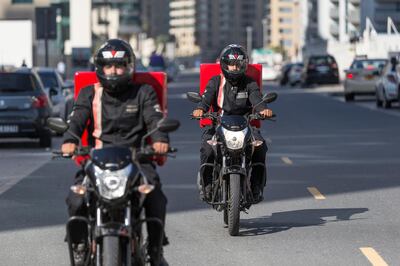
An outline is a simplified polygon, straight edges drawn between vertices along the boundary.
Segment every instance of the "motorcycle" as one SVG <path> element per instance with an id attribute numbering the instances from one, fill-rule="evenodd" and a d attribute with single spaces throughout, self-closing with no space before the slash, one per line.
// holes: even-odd
<path id="1" fill-rule="evenodd" d="M 143 223 L 151 222 L 159 225 L 162 232 L 164 227 L 161 220 L 153 218 L 144 218 L 143 206 L 146 195 L 154 189 L 153 185 L 149 184 L 146 177 L 142 172 L 139 162 L 157 155 L 151 148 L 145 146 L 145 139 L 157 130 L 164 132 L 173 132 L 179 127 L 179 121 L 165 118 L 158 123 L 156 128 L 143 136 L 141 148 L 134 149 L 112 146 L 99 149 L 90 149 L 79 144 L 73 156 L 88 156 L 84 165 L 85 177 L 82 184 L 72 186 L 70 190 L 84 197 L 84 201 L 88 208 L 88 217 L 74 216 L 67 221 L 67 239 L 71 265 L 76 266 L 72 245 L 71 232 L 77 228 L 86 231 L 87 239 L 83 265 L 110 266 L 119 266 L 144 265 L 148 262 L 147 245 L 142 232 Z M 69 126 L 60 118 L 49 118 L 47 122 L 49 128 L 58 133 L 63 133 L 67 131 Z M 72 156 L 64 156 L 61 151 L 53 151 L 56 157 L 70 158 Z M 178 151 L 171 147 L 166 155 Z M 163 235 L 158 246 L 162 247 Z M 69 131 L 74 137 L 79 138 Z"/>
<path id="2" fill-rule="evenodd" d="M 200 174 L 201 170 L 205 167 L 212 167 L 211 199 L 204 198 L 205 202 L 211 205 L 218 211 L 223 211 L 223 216 L 224 224 L 228 226 L 229 234 L 233 236 L 239 235 L 240 219 L 240 212 L 250 208 L 250 206 L 256 202 L 251 191 L 250 173 L 253 166 L 251 159 L 255 148 L 262 145 L 263 141 L 255 139 L 253 132 L 253 128 L 250 123 L 253 120 L 262 120 L 266 119 L 273 120 L 273 118 L 266 118 L 254 112 L 254 107 L 262 103 L 269 103 L 275 101 L 277 97 L 277 93 L 269 93 L 262 98 L 262 101 L 253 107 L 253 112 L 244 116 L 238 115 L 222 115 L 217 112 L 210 112 L 206 113 L 200 118 L 191 116 L 192 119 L 196 119 L 207 118 L 211 120 L 216 133 L 207 143 L 212 147 L 215 159 L 213 164 L 206 163 L 200 166 L 200 170 L 198 174 L 198 184 L 204 196 L 207 194 L 203 185 L 203 179 Z M 190 101 L 197 103 L 201 102 L 202 98 L 197 92 L 188 92 L 187 97 Z M 264 174 L 263 185 L 267 181 Z"/>

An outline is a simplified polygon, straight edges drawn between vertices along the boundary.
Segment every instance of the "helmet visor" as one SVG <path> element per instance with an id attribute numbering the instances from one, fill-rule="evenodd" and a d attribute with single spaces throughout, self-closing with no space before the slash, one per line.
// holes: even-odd
<path id="1" fill-rule="evenodd" d="M 231 73 L 240 73 L 246 70 L 248 63 L 246 59 L 239 60 L 241 59 L 235 59 L 223 58 L 221 61 L 221 66 L 227 71 Z"/>

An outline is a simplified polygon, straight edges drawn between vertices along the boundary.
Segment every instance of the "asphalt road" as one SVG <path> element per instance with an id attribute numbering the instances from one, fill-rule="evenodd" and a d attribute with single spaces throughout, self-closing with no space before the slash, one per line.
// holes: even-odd
<path id="1" fill-rule="evenodd" d="M 181 120 L 181 128 L 171 135 L 171 145 L 179 149 L 176 159 L 169 159 L 168 164 L 159 170 L 169 202 L 166 229 L 171 244 L 165 248 L 165 255 L 171 265 L 387 265 L 400 265 L 400 217 L 397 206 L 400 201 L 399 157 L 400 141 L 399 109 L 377 110 L 372 102 L 367 99 L 353 103 L 344 103 L 337 94 L 338 88 L 293 89 L 267 84 L 264 91 L 276 91 L 279 95 L 278 101 L 269 105 L 277 115 L 277 122 L 264 122 L 262 128 L 263 134 L 268 143 L 268 178 L 264 202 L 251 207 L 248 214 L 242 213 L 240 235 L 232 238 L 223 226 L 222 215 L 198 200 L 195 178 L 199 162 L 199 150 L 201 131 L 196 122 L 187 118 L 194 105 L 183 98 L 183 94 L 189 90 L 197 90 L 197 74 L 187 74 L 169 86 L 169 116 Z M 51 160 L 50 152 L 39 148 L 36 144 L 4 141 L 0 145 L 0 265 L 68 265 L 67 247 L 63 240 L 65 232 L 64 223 L 67 218 L 64 200 L 76 168 L 72 162 L 64 160 Z"/>

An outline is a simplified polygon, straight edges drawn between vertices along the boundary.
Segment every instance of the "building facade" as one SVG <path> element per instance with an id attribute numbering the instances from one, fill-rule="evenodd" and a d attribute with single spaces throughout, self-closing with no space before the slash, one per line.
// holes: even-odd
<path id="1" fill-rule="evenodd" d="M 260 48 L 264 46 L 263 25 L 263 20 L 266 14 L 266 0 L 221 0 L 217 1 L 211 0 L 206 0 L 202 1 L 196 1 L 196 44 L 201 48 L 201 62 L 214 62 L 219 55 L 222 49 L 228 44 L 235 43 L 242 45 L 248 49 L 253 48 Z"/>
<path id="2" fill-rule="evenodd" d="M 288 0 L 284 1 L 280 0 L 270 0 L 269 15 L 270 34 L 268 41 L 269 47 L 278 47 L 285 52 L 287 58 L 294 60 L 298 55 L 300 50 L 301 40 L 302 23 L 301 10 L 302 7 L 300 1 L 296 0 Z"/>
<path id="3" fill-rule="evenodd" d="M 366 22 L 368 17 L 378 33 L 387 32 L 387 24 L 388 26 L 387 20 L 389 16 L 397 28 L 400 28 L 400 0 L 361 0 L 361 31 L 364 31 L 366 28 Z"/>
<path id="4" fill-rule="evenodd" d="M 170 20 L 169 27 L 170 25 L 169 33 L 175 37 L 177 46 L 175 53 L 177 57 L 190 57 L 195 56 L 199 54 L 200 50 L 195 41 L 196 15 L 195 17 L 196 12 L 195 9 L 197 1 L 193 0 L 171 0 L 169 5 L 170 11 Z"/>

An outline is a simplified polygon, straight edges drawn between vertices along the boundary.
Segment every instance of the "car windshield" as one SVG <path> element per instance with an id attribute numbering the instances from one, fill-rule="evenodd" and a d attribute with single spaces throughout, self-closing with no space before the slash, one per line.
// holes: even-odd
<path id="1" fill-rule="evenodd" d="M 58 87 L 58 84 L 56 76 L 52 73 L 46 72 L 39 72 L 39 75 L 41 79 L 44 86 L 44 87 L 49 88 L 54 88 Z"/>
<path id="2" fill-rule="evenodd" d="M 323 56 L 319 57 L 314 57 L 310 58 L 309 64 L 319 65 L 329 65 L 334 63 L 334 59 L 332 57 L 328 56 Z"/>
<path id="3" fill-rule="evenodd" d="M 32 75 L 28 73 L 0 73 L 0 92 L 18 92 L 33 91 L 36 89 L 37 85 Z"/>
<path id="4" fill-rule="evenodd" d="M 382 69 L 384 68 L 387 62 L 386 60 L 355 60 L 351 66 L 351 69 L 367 70 Z"/>

